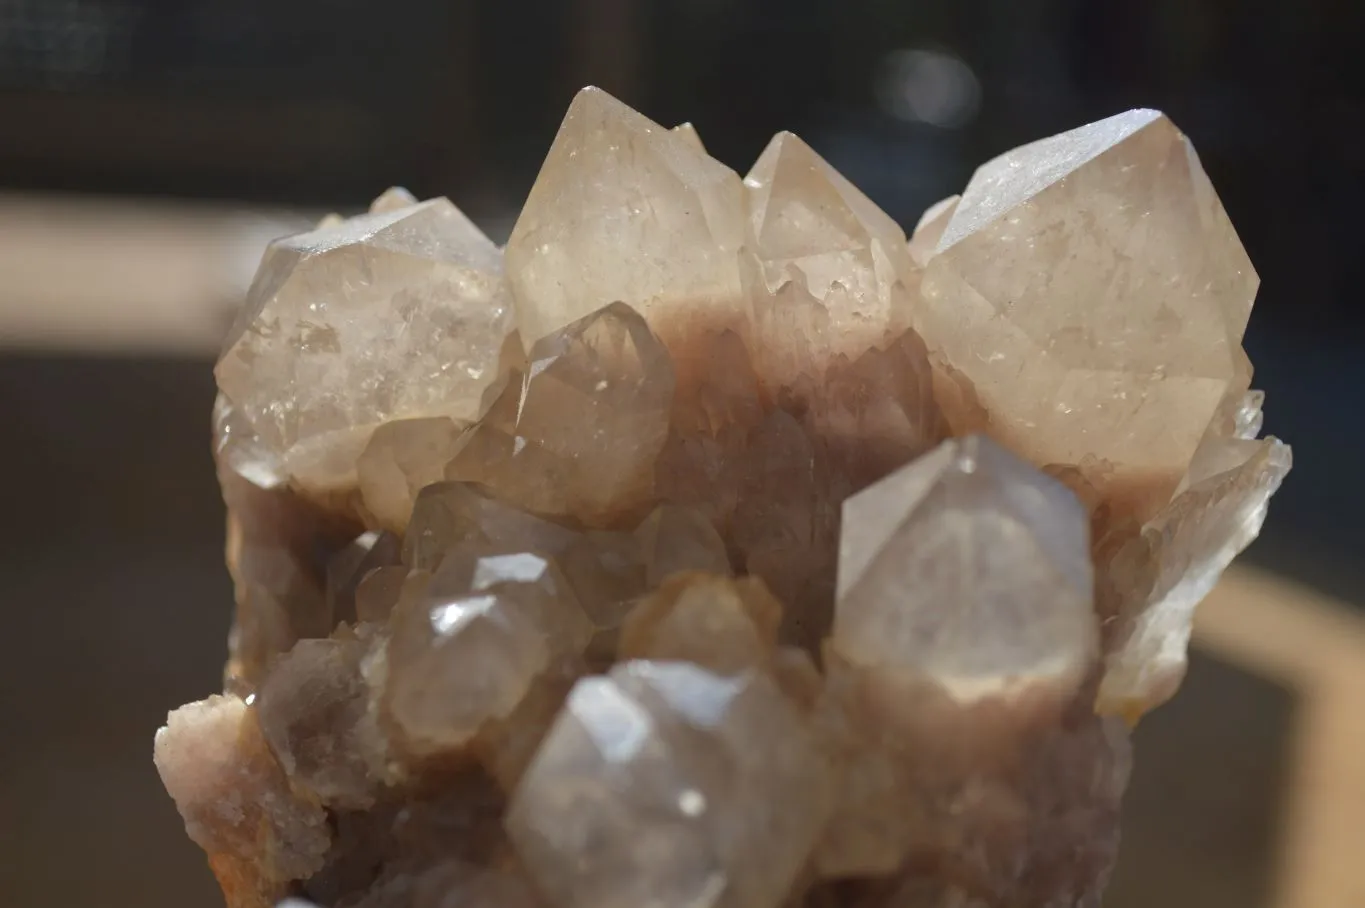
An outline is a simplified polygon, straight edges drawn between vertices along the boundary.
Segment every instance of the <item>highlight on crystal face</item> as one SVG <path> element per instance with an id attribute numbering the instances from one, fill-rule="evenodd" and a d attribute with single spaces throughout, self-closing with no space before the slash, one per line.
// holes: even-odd
<path id="1" fill-rule="evenodd" d="M 963 190 L 928 209 L 910 234 L 797 136 L 780 132 L 744 176 L 712 157 L 690 123 L 668 129 L 591 87 L 574 98 L 505 249 L 496 248 L 451 202 L 387 190 L 367 213 L 271 244 L 218 362 L 214 450 L 228 515 L 227 559 L 237 602 L 223 692 L 175 710 L 156 736 L 154 763 L 232 908 L 267 908 L 288 897 L 328 908 L 800 908 L 1023 908 L 1097 906 L 1116 855 L 1131 724 L 1179 688 L 1195 606 L 1259 529 L 1291 462 L 1288 446 L 1261 433 L 1263 401 L 1241 343 L 1259 281 L 1188 139 L 1161 113 L 1138 109 L 1009 151 L 980 167 Z"/>

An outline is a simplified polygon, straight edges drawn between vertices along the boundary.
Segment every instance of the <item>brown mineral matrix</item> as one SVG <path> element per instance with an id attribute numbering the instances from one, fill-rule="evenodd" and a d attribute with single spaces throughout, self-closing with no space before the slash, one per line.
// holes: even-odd
<path id="1" fill-rule="evenodd" d="M 1288 445 L 1260 436 L 1264 403 L 1241 345 L 1258 280 L 1188 140 L 1159 112 L 1136 110 L 1010 151 L 980 167 L 964 191 L 929 208 L 910 235 L 796 135 L 779 133 L 744 176 L 712 158 L 691 124 L 666 129 L 595 88 L 573 100 L 504 252 L 449 203 L 388 189 L 366 214 L 271 244 L 216 368 L 215 455 L 228 513 L 227 559 L 237 598 L 224 693 L 175 710 L 155 739 L 155 766 L 234 908 L 273 908 L 283 898 L 334 908 L 1097 908 L 1116 855 L 1131 724 L 1180 686 L 1195 606 L 1259 529 L 1292 460 Z"/>

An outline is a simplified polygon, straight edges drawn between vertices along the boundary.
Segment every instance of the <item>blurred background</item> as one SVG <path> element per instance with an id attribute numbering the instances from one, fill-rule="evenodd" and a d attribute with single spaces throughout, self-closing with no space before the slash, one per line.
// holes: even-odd
<path id="1" fill-rule="evenodd" d="M 196 908 L 220 903 L 200 853 L 188 842 L 151 766 L 151 736 L 168 709 L 216 688 L 230 614 L 230 588 L 221 561 L 223 517 L 207 446 L 213 353 L 265 243 L 331 210 L 356 211 L 389 184 L 452 199 L 502 242 L 574 90 L 599 84 L 663 124 L 693 121 L 711 153 L 743 173 L 775 130 L 795 130 L 908 228 L 933 201 L 961 189 L 975 165 L 1006 148 L 1135 106 L 1161 107 L 1190 135 L 1264 281 L 1246 342 L 1268 400 L 1267 430 L 1294 443 L 1297 467 L 1274 502 L 1266 531 L 1205 632 L 1184 693 L 1140 728 L 1126 847 L 1108 907 L 1365 906 L 1365 882 L 1303 869 L 1326 853 L 1365 856 L 1365 722 L 1365 654 L 1359 606 L 1365 602 L 1365 318 L 1360 213 L 1365 207 L 1365 101 L 1360 94 L 1365 7 L 1359 0 L 588 0 L 0 0 L 0 618 L 0 905 Z"/>

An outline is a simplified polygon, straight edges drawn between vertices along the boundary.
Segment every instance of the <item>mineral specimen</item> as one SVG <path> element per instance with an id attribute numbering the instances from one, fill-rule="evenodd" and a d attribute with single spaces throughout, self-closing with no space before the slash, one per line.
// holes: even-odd
<path id="1" fill-rule="evenodd" d="M 1263 402 L 1240 344 L 1258 281 L 1189 143 L 1162 114 L 1137 110 L 1014 150 L 981 167 L 963 192 L 927 210 L 911 236 L 796 136 L 778 134 L 744 179 L 709 156 L 690 124 L 665 130 L 598 90 L 575 98 L 503 255 L 448 202 L 387 190 L 368 212 L 271 245 L 217 367 L 216 458 L 229 518 L 227 558 L 238 602 L 224 693 L 176 710 L 156 737 L 155 764 L 233 908 L 312 903 L 327 908 L 1040 908 L 1097 906 L 1116 852 L 1132 722 L 1179 686 L 1194 607 L 1255 534 L 1291 460 L 1288 446 L 1260 434 Z"/>

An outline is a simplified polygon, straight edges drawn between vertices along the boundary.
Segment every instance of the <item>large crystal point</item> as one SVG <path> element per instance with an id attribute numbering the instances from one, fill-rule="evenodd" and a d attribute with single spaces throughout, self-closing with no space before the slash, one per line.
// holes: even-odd
<path id="1" fill-rule="evenodd" d="M 1259 281 L 1189 142 L 1166 117 L 1152 110 L 1136 110 L 1011 151 L 980 168 L 958 202 L 925 272 L 917 326 L 934 351 L 972 383 L 990 421 L 985 429 L 1037 464 L 1080 464 L 1087 456 L 1109 462 L 1113 469 L 1098 477 L 1105 493 L 1145 520 L 1170 497 L 1223 398 L 1244 391 L 1250 378 L 1239 346 Z"/>
<path id="2" fill-rule="evenodd" d="M 710 157 L 687 137 L 659 126 L 597 88 L 586 88 L 574 98 L 511 235 L 506 250 L 508 270 L 517 299 L 517 315 L 522 338 L 528 348 L 547 335 L 612 302 L 622 301 L 639 311 L 656 331 L 671 336 L 695 320 L 733 321 L 744 312 L 737 256 L 744 237 L 743 193 L 738 175 Z"/>
<path id="3" fill-rule="evenodd" d="M 394 418 L 441 415 L 467 420 L 477 416 L 480 394 L 496 375 L 498 347 L 513 324 L 499 250 L 447 200 L 438 199 L 356 217 L 331 227 L 277 241 L 269 247 L 216 368 L 219 388 L 266 448 L 282 459 L 285 471 L 305 489 L 326 490 L 353 485 L 355 461 L 374 426 Z"/>
<path id="4" fill-rule="evenodd" d="M 1208 594 L 1231 561 L 1256 537 L 1266 516 L 1269 501 L 1292 465 L 1290 448 L 1275 438 L 1260 440 L 1228 439 L 1211 443 L 1217 450 L 1195 458 L 1204 472 L 1192 475 L 1190 485 L 1151 521 L 1129 550 L 1118 553 L 1111 582 L 1119 584 L 1124 597 L 1133 601 L 1129 613 L 1118 616 L 1126 633 L 1117 649 L 1109 654 L 1097 704 L 1102 711 L 1121 714 L 1133 719 L 1169 698 L 1183 678 L 1195 607 Z"/>
<path id="5" fill-rule="evenodd" d="M 608 676 L 580 680 L 515 794 L 506 821 L 512 840 L 533 878 L 567 908 L 637 908 L 641 905 L 771 908 L 781 904 L 817 834 L 826 811 L 826 770 L 799 715 L 767 677 L 757 672 L 723 677 L 686 662 L 635 661 L 619 664 Z"/>
<path id="6" fill-rule="evenodd" d="M 1013 694 L 1037 684 L 1057 684 L 1065 693 L 1081 679 L 1097 655 L 1097 631 L 1093 608 L 1093 573 L 1089 558 L 1087 513 L 1069 490 L 981 436 L 949 442 L 844 502 L 833 646 L 851 664 L 908 679 L 934 683 L 960 702 Z"/>
<path id="7" fill-rule="evenodd" d="M 785 385 L 837 354 L 854 357 L 910 325 L 911 295 L 917 287 L 920 273 L 910 257 L 901 227 L 794 134 L 783 132 L 775 136 L 745 178 L 750 230 L 760 269 L 751 291 L 755 301 L 755 336 L 767 379 Z M 814 310 L 805 326 L 794 323 L 792 309 L 804 305 Z M 796 282 L 785 294 L 782 289 Z"/>
<path id="8" fill-rule="evenodd" d="M 511 382 L 486 415 L 466 434 L 446 471 L 446 479 L 480 483 L 501 498 L 535 514 L 577 520 L 592 526 L 607 526 L 639 513 L 654 495 L 654 463 L 666 441 L 675 379 L 668 353 L 636 312 L 616 302 L 540 340 L 531 349 L 528 370 L 520 382 Z"/>

